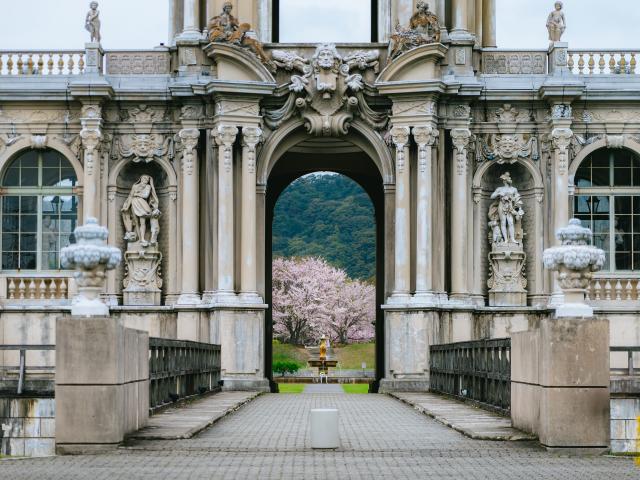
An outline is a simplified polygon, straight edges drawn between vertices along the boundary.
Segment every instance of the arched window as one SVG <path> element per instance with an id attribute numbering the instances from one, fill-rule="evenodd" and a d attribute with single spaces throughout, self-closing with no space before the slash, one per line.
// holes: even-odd
<path id="1" fill-rule="evenodd" d="M 1 247 L 2 255 L 1 270 L 60 270 L 59 257 L 60 249 L 69 244 L 76 225 L 78 201 L 72 190 L 77 182 L 77 177 L 73 168 L 63 155 L 53 150 L 30 150 L 18 155 L 9 165 L 2 178 L 1 214 Z"/>
<path id="2" fill-rule="evenodd" d="M 576 194 L 574 201 L 574 215 L 593 230 L 593 243 L 605 251 L 607 259 L 604 270 L 613 271 L 623 271 L 640 270 L 640 157 L 627 149 L 602 149 L 594 152 L 582 162 L 575 175 Z"/>

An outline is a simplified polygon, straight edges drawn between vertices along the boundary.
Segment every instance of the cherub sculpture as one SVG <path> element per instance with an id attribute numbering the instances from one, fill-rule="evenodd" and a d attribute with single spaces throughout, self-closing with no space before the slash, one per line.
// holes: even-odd
<path id="1" fill-rule="evenodd" d="M 562 10 L 564 4 L 560 1 L 556 1 L 554 10 L 549 14 L 546 25 L 549 33 L 549 40 L 552 42 L 557 42 L 561 41 L 561 37 L 566 29 L 566 19 L 564 14 Z"/>
<path id="2" fill-rule="evenodd" d="M 91 37 L 90 42 L 100 42 L 101 38 L 100 29 L 101 25 L 99 17 L 98 2 L 92 1 L 90 4 L 90 9 L 86 16 L 85 23 L 85 29 L 90 32 Z"/>

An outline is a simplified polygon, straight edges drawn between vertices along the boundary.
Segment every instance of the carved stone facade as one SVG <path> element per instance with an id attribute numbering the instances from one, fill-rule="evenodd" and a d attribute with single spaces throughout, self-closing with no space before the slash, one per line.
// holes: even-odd
<path id="1" fill-rule="evenodd" d="M 640 157 L 640 102 L 631 94 L 640 89 L 631 52 L 615 54 L 619 74 L 580 73 L 571 63 L 569 46 L 556 41 L 549 51 L 495 49 L 494 1 L 444 2 L 453 13 L 447 16 L 438 2 L 418 9 L 380 8 L 377 41 L 370 44 L 272 44 L 270 1 L 245 0 L 235 7 L 206 12 L 214 21 L 206 32 L 204 18 L 188 9 L 171 19 L 174 32 L 167 46 L 145 51 L 103 51 L 99 44 L 86 45 L 86 70 L 78 71 L 78 54 L 54 53 L 49 76 L 48 57 L 22 56 L 19 68 L 33 73 L 17 76 L 18 55 L 1 54 L 0 87 L 0 174 L 4 176 L 21 151 L 58 151 L 69 163 L 59 169 L 76 174 L 68 193 L 76 198 L 79 224 L 95 218 L 109 229 L 109 243 L 124 251 L 125 263 L 105 273 L 104 301 L 132 327 L 149 329 L 153 336 L 221 343 L 224 387 L 269 389 L 269 297 L 269 220 L 275 204 L 274 194 L 288 180 L 320 169 L 343 173 L 366 185 L 376 207 L 378 274 L 376 278 L 381 358 L 376 377 L 380 390 L 419 389 L 429 385 L 429 344 L 509 335 L 537 316 L 551 314 L 562 299 L 562 285 L 543 266 L 543 251 L 557 244 L 554 232 L 568 224 L 581 197 L 601 197 L 577 170 L 591 158 Z M 23 327 L 34 314 L 44 322 L 60 314 L 79 288 L 72 271 L 0 271 L 0 304 L 18 308 L 31 302 L 47 313 L 24 312 Z M 606 270 L 595 272 L 587 291 L 593 308 L 625 316 L 625 322 L 612 322 L 612 344 L 640 334 L 638 309 L 640 269 Z M 493 195 L 508 171 L 518 195 L 513 235 L 506 220 L 506 239 Z M 470 22 L 469 5 L 482 6 L 483 22 Z M 136 211 L 128 198 L 136 190 L 147 204 Z M 623 194 L 635 197 L 636 184 L 630 184 Z M 615 260 L 615 244 L 607 258 Z"/>

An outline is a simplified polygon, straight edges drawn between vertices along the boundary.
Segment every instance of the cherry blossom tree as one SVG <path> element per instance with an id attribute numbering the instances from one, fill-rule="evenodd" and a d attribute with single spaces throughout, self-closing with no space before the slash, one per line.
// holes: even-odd
<path id="1" fill-rule="evenodd" d="M 274 334 L 283 341 L 294 344 L 316 344 L 323 334 L 328 336 L 332 342 L 345 343 L 356 341 L 369 341 L 375 334 L 373 323 L 375 319 L 375 288 L 371 285 L 349 278 L 343 270 L 333 267 L 321 258 L 276 258 L 273 262 L 273 308 Z"/>

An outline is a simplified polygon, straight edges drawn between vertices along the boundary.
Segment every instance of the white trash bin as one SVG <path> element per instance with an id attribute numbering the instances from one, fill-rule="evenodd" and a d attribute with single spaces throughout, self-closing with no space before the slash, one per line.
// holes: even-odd
<path id="1" fill-rule="evenodd" d="M 333 449 L 339 447 L 338 420 L 338 409 L 312 409 L 310 414 L 311 428 L 311 447 L 314 449 Z"/>

